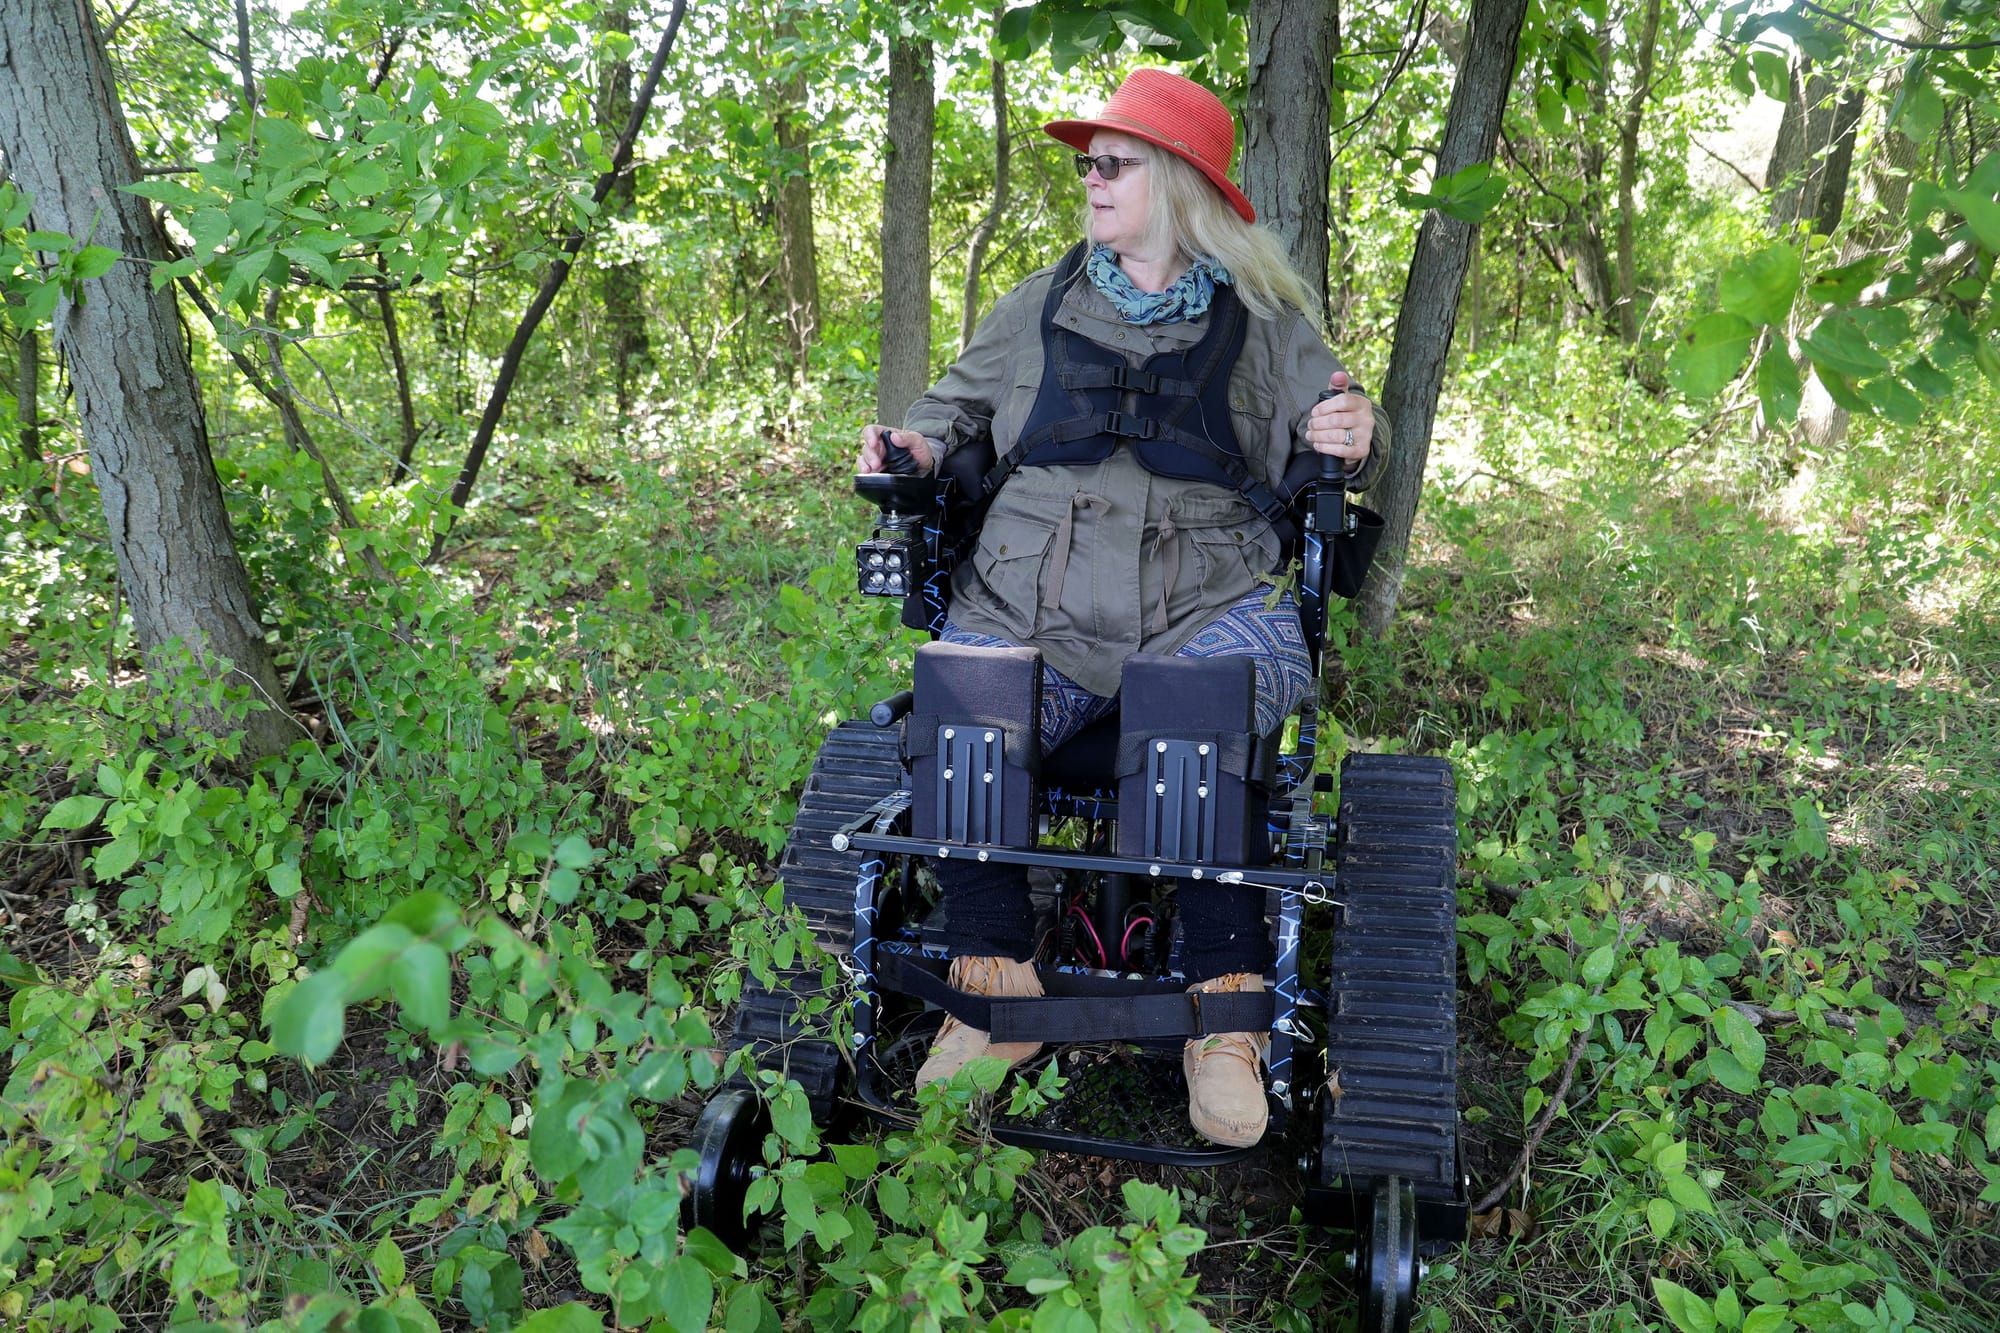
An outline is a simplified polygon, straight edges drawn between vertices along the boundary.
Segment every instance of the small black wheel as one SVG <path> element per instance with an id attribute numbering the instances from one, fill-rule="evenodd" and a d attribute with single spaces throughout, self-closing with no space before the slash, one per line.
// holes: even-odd
<path id="1" fill-rule="evenodd" d="M 751 1233 L 744 1216 L 744 1207 L 754 1168 L 762 1163 L 762 1145 L 771 1125 L 767 1106 L 754 1092 L 736 1088 L 719 1094 L 704 1107 L 689 1141 L 701 1159 L 683 1203 L 683 1225 L 705 1227 L 739 1254 L 747 1249 Z"/>
<path id="2" fill-rule="evenodd" d="M 1390 1175 L 1379 1180 L 1374 1191 L 1368 1225 L 1363 1233 L 1356 1276 L 1360 1299 L 1359 1333 L 1408 1333 L 1412 1323 L 1418 1277 L 1416 1255 L 1416 1213 L 1413 1188 L 1408 1180 Z"/>

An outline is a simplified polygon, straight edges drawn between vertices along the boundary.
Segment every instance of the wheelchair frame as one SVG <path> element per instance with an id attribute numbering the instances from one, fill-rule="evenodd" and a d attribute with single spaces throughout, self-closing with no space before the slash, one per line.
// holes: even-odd
<path id="1" fill-rule="evenodd" d="M 1331 560 L 1347 511 L 1336 480 L 1305 493 L 1296 590 L 1315 682 L 1299 712 L 1296 747 L 1278 756 L 1268 802 L 1272 859 L 1252 867 L 1138 858 L 1098 850 L 1116 813 L 1116 793 L 1048 784 L 1037 794 L 1041 828 L 1078 820 L 1091 837 L 1084 848 L 1016 847 L 912 836 L 913 793 L 900 730 L 913 702 L 906 690 L 831 733 L 808 780 L 781 864 L 786 896 L 840 963 L 852 996 L 826 993 L 819 972 L 797 968 L 771 990 L 747 985 L 732 1041 L 801 1083 L 821 1124 L 833 1121 L 849 1088 L 853 1103 L 877 1119 L 909 1121 L 910 1046 L 925 1030 L 884 1027 L 888 1013 L 912 995 L 950 1007 L 941 946 L 925 937 L 917 870 L 926 858 L 977 857 L 1086 881 L 1074 894 L 1058 882 L 1058 921 L 1091 892 L 1207 880 L 1263 889 L 1274 938 L 1266 1085 L 1272 1119 L 1263 1144 L 1248 1149 L 1177 1144 L 1041 1124 L 996 1122 L 995 1137 L 1022 1146 L 1173 1165 L 1215 1165 L 1243 1158 L 1293 1132 L 1309 1220 L 1358 1234 L 1354 1260 L 1364 1330 L 1407 1330 L 1423 1259 L 1456 1245 L 1465 1235 L 1470 1187 L 1460 1164 L 1456 1102 L 1456 810 L 1451 768 L 1443 760 L 1353 754 L 1343 763 L 1338 812 L 1332 820 L 1312 808 L 1331 780 L 1318 774 L 1318 688 L 1332 578 Z M 952 568 L 971 531 L 953 480 L 880 475 L 856 477 L 857 491 L 881 507 L 881 522 L 856 554 L 863 593 L 903 597 L 905 625 L 941 633 Z M 687 1218 L 739 1246 L 750 1237 L 741 1212 L 766 1123 L 756 1094 L 738 1085 L 708 1103 L 693 1138 L 703 1162 L 687 1198 Z M 1100 996 L 1152 995 L 1147 1012 L 1186 1008 L 1201 1031 L 1200 1002 L 1178 980 L 1106 976 L 1112 960 L 1100 937 L 1098 969 L 1061 960 L 1043 971 L 1046 999 L 1009 1001 L 992 1012 L 1032 1025 L 1035 1007 Z M 1310 986 L 1300 971 L 1310 906 L 1322 904 L 1335 916 L 1325 985 Z M 851 1005 L 853 1046 L 841 1051 L 818 1030 L 828 1003 Z M 1178 1051 L 1180 1034 L 1139 1042 Z"/>

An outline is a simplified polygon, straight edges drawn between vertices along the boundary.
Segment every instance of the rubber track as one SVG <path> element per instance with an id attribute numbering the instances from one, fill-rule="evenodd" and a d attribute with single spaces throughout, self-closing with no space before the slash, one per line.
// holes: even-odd
<path id="1" fill-rule="evenodd" d="M 830 845 L 831 834 L 904 784 L 898 729 L 881 729 L 866 721 L 848 721 L 830 733 L 821 748 L 801 794 L 799 808 L 779 864 L 785 904 L 800 909 L 823 949 L 843 956 L 852 944 L 854 893 L 861 854 L 835 852 Z M 798 1010 L 808 1000 L 827 993 L 819 969 L 797 968 L 780 973 L 777 989 L 767 989 L 753 978 L 747 979 L 736 1016 L 733 1045 L 756 1047 L 759 1066 L 784 1071 L 800 1083 L 820 1123 L 829 1121 L 842 1079 L 842 1056 L 833 1042 L 814 1038 L 799 1021 Z"/>
<path id="2" fill-rule="evenodd" d="M 1335 936 L 1328 999 L 1327 1069 L 1338 1077 L 1341 1096 L 1324 1099 L 1320 1186 L 1367 1189 L 1381 1175 L 1410 1178 L 1418 1199 L 1448 1201 L 1456 1196 L 1457 1151 L 1456 1026 L 1456 816 L 1454 774 L 1444 760 L 1407 756 L 1352 755 L 1342 764 L 1336 898 L 1344 905 Z"/>

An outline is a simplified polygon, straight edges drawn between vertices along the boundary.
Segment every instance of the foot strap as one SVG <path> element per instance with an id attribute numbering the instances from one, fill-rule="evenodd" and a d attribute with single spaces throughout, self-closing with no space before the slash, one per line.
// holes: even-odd
<path id="1" fill-rule="evenodd" d="M 1038 971 L 1047 994 L 1039 997 L 999 997 L 970 994 L 951 987 L 945 977 L 947 960 L 892 954 L 878 957 L 876 975 L 884 990 L 925 1000 L 999 1043 L 1052 1043 L 1179 1038 L 1226 1033 L 1269 1031 L 1275 1015 L 1269 991 L 1191 993 L 1175 982 L 1152 982 Z"/>

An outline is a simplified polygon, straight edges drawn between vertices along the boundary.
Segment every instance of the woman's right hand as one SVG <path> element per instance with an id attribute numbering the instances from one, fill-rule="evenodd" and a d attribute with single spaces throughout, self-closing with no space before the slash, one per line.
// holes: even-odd
<path id="1" fill-rule="evenodd" d="M 875 425 L 862 427 L 862 448 L 856 462 L 856 472 L 860 474 L 882 473 L 888 470 L 888 444 L 892 443 L 909 452 L 916 464 L 918 473 L 927 474 L 933 470 L 934 460 L 928 440 L 919 432 L 898 430 Z"/>

